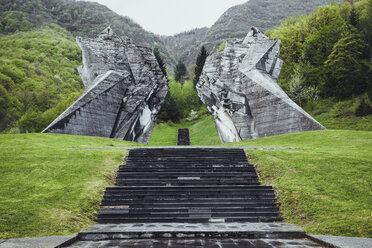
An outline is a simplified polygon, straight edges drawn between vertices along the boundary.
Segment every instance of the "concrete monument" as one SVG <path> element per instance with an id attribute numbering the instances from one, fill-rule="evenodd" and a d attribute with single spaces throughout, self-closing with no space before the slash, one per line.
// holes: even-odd
<path id="1" fill-rule="evenodd" d="M 84 83 L 86 90 L 79 99 L 75 102 L 46 128 L 43 132 L 107 137 L 144 143 L 148 142 L 158 114 L 168 91 L 167 82 L 151 49 L 137 46 L 128 37 L 119 37 L 108 27 L 94 39 L 77 37 L 77 42 L 82 51 L 83 65 L 78 70 Z"/>
<path id="2" fill-rule="evenodd" d="M 201 77 L 196 87 L 200 98 L 214 117 L 214 121 L 222 143 L 234 142 L 268 136 L 303 131 L 324 129 L 325 128 L 290 99 L 277 83 L 283 62 L 279 59 L 280 47 L 280 40 L 271 40 L 253 26 L 244 40 L 232 40 L 226 42 L 224 50 L 213 54 L 207 58 Z"/>

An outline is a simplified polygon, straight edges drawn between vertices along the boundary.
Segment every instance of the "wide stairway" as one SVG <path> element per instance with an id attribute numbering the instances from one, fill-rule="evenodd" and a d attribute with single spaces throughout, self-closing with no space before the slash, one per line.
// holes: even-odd
<path id="1" fill-rule="evenodd" d="M 224 148 L 178 148 L 143 148 L 130 150 L 125 165 L 120 166 L 116 181 L 116 186 L 106 188 L 97 220 L 98 224 L 93 226 L 79 234 L 77 242 L 69 247 L 320 247 L 310 241 L 306 240 L 304 231 L 290 224 L 279 222 L 282 220 L 272 187 L 259 185 L 254 166 L 248 163 L 245 153 L 242 149 Z"/>

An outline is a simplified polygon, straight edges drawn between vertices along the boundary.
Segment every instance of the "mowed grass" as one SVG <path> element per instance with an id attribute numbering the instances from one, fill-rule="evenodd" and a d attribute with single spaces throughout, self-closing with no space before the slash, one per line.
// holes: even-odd
<path id="1" fill-rule="evenodd" d="M 261 150 L 247 151 L 250 161 L 257 164 L 262 184 L 272 185 L 276 188 L 284 221 L 292 223 L 304 228 L 307 232 L 312 234 L 372 237 L 372 132 L 362 131 L 336 130 L 325 130 L 274 136 L 254 140 L 228 144 L 231 145 L 266 147 L 264 146 L 299 147 L 295 150 Z"/>
<path id="2" fill-rule="evenodd" d="M 76 233 L 94 223 L 95 217 L 98 211 L 104 188 L 112 184 L 117 168 L 122 162 L 127 151 L 122 149 L 96 150 L 78 150 L 78 148 L 107 147 L 124 147 L 139 146 L 135 143 L 96 137 L 50 134 L 5 134 L 0 136 L 0 238 L 10 238 L 40 236 L 63 235 Z"/>
<path id="3" fill-rule="evenodd" d="M 178 129 L 184 128 L 188 128 L 190 133 L 190 139 L 191 145 L 196 146 L 206 146 L 221 145 L 221 142 L 214 124 L 213 120 L 213 116 L 209 115 L 202 115 L 199 120 L 189 121 L 184 120 L 179 123 L 163 123 L 157 124 L 154 128 L 149 142 L 149 146 L 175 146 L 177 143 L 177 139 Z"/>

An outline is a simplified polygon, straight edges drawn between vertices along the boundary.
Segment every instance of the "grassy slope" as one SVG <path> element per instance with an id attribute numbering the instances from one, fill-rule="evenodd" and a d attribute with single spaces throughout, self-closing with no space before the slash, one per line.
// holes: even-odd
<path id="1" fill-rule="evenodd" d="M 372 132 L 341 130 L 327 130 L 275 136 L 237 143 L 233 143 L 228 145 L 299 147 L 301 149 L 293 150 L 261 151 L 247 151 L 252 162 L 257 163 L 262 183 L 273 185 L 277 188 L 279 195 L 279 200 L 282 204 L 281 211 L 286 222 L 292 223 L 304 228 L 309 233 L 328 235 L 338 235 L 372 237 L 372 231 L 372 196 Z"/>
<path id="2" fill-rule="evenodd" d="M 348 100 L 342 101 L 338 101 L 332 98 L 319 100 L 316 104 L 309 104 L 303 108 L 324 126 L 328 129 L 358 130 L 367 131 L 372 131 L 372 114 L 365 116 L 361 116 L 359 117 L 355 115 L 356 110 L 360 103 L 363 97 L 355 97 Z"/>
<path id="3" fill-rule="evenodd" d="M 8 238 L 38 236 L 61 235 L 76 233 L 82 229 L 94 223 L 94 219 L 97 212 L 102 195 L 102 189 L 111 184 L 117 167 L 121 164 L 126 151 L 121 149 L 105 150 L 76 150 L 72 148 L 97 147 L 118 147 L 137 146 L 135 143 L 103 138 L 82 136 L 77 136 L 50 134 L 23 134 L 9 135 L 0 135 L 0 169 L 1 173 L 0 182 L 0 238 Z"/>
<path id="4" fill-rule="evenodd" d="M 172 146 L 176 145 L 177 141 L 177 130 L 181 128 L 189 128 L 190 134 L 191 144 L 195 146 L 202 145 L 221 145 L 221 142 L 219 138 L 218 134 L 214 125 L 213 118 L 211 115 L 203 115 L 200 119 L 188 122 L 184 121 L 175 124 L 173 123 L 161 123 L 156 125 L 151 136 L 149 143 L 150 146 Z"/>

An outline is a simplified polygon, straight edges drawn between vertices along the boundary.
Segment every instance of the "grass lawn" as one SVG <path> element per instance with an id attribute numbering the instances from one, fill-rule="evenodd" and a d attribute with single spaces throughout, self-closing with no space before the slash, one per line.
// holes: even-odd
<path id="1" fill-rule="evenodd" d="M 5 134 L 0 136 L 0 238 L 10 238 L 40 236 L 63 235 L 76 233 L 94 223 L 95 215 L 98 211 L 104 188 L 113 183 L 117 167 L 121 164 L 127 151 L 121 149 L 103 150 L 77 150 L 72 148 L 97 147 L 119 147 L 138 146 L 134 143 L 104 138 L 81 136 L 50 134 Z"/>
<path id="2" fill-rule="evenodd" d="M 301 149 L 268 151 L 262 150 L 246 151 L 252 162 L 257 164 L 262 183 L 268 185 L 274 185 L 279 194 L 279 200 L 284 221 L 292 223 L 304 228 L 307 232 L 312 234 L 372 237 L 372 132 L 362 131 L 336 130 L 325 130 L 267 137 L 255 140 L 233 143 L 228 145 L 297 147 Z"/>

